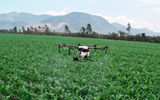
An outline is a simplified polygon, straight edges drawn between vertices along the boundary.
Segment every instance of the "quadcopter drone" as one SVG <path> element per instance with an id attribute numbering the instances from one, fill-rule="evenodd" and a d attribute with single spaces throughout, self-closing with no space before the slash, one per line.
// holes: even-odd
<path id="1" fill-rule="evenodd" d="M 60 49 L 63 48 L 68 48 L 68 55 L 72 54 L 71 53 L 71 49 L 72 50 L 76 49 L 77 51 L 78 56 L 84 58 L 84 59 L 88 59 L 90 54 L 90 49 L 94 49 L 94 51 L 95 53 L 97 49 L 104 50 L 105 50 L 105 54 L 107 54 L 107 52 L 108 46 L 101 47 L 97 47 L 97 45 L 96 44 L 92 46 L 86 46 L 79 44 L 77 45 L 79 46 L 68 46 L 65 44 L 61 45 L 58 45 L 58 52 L 61 53 Z M 74 57 L 74 60 L 79 61 L 78 57 Z"/>

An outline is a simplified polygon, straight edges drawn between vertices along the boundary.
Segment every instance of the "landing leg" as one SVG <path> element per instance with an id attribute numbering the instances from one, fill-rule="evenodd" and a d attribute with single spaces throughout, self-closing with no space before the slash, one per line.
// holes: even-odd
<path id="1" fill-rule="evenodd" d="M 80 57 L 73 57 L 74 61 L 76 61 L 83 62 L 78 58 Z"/>
<path id="2" fill-rule="evenodd" d="M 70 54 L 70 49 L 69 47 L 68 54 L 69 56 Z"/>

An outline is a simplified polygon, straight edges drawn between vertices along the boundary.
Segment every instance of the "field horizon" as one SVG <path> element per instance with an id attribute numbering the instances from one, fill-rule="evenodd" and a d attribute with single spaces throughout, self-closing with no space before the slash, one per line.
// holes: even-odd
<path id="1" fill-rule="evenodd" d="M 64 99 L 69 100 L 82 99 L 93 100 L 93 99 L 97 100 L 116 99 L 116 100 L 123 99 L 154 99 L 152 100 L 160 99 L 160 87 L 159 82 L 160 84 L 160 44 L 128 41 L 114 40 L 103 39 L 83 38 L 75 37 L 53 36 L 38 35 L 12 34 L 0 34 L 0 99 L 18 100 L 43 99 L 53 99 L 57 100 Z M 63 49 L 59 55 L 57 45 L 64 43 L 68 45 L 73 45 L 77 46 L 78 42 L 84 45 L 92 45 L 97 44 L 98 46 L 102 46 L 109 45 L 108 55 L 104 55 L 104 51 L 99 50 L 95 53 L 91 50 L 91 61 L 85 60 L 82 59 L 82 62 L 76 62 L 72 59 L 78 55 L 76 50 L 71 51 L 71 55 L 69 56 L 67 55 L 68 49 Z"/>

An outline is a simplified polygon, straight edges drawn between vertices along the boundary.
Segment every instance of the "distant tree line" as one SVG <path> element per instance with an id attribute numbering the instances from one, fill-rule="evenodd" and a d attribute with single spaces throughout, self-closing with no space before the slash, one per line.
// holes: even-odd
<path id="1" fill-rule="evenodd" d="M 139 34 L 135 35 L 131 35 L 130 33 L 131 27 L 132 26 L 128 23 L 126 30 L 128 32 L 118 31 L 119 32 L 114 32 L 106 34 L 99 34 L 93 31 L 91 25 L 92 24 L 87 24 L 87 26 L 85 27 L 83 26 L 81 27 L 79 32 L 75 33 L 71 33 L 71 32 L 68 26 L 66 25 L 65 24 L 64 31 L 65 32 L 56 32 L 53 30 L 52 32 L 51 30 L 47 25 L 35 27 L 30 26 L 28 27 L 23 27 L 20 29 L 16 28 L 18 27 L 14 27 L 11 29 L 0 29 L 0 33 L 4 33 L 21 34 L 33 34 L 48 35 L 65 36 L 79 37 L 94 38 L 110 39 L 119 40 L 136 41 L 150 42 L 153 43 L 160 43 L 160 36 L 146 36 L 146 34 L 144 33 Z"/>

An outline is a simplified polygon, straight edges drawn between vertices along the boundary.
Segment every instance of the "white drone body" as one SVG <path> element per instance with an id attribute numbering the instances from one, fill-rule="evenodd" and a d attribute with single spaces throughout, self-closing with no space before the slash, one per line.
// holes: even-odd
<path id="1" fill-rule="evenodd" d="M 84 58 L 84 59 L 88 59 L 89 61 L 90 57 L 89 59 L 90 53 L 89 49 L 90 51 L 90 49 L 94 49 L 94 51 L 95 53 L 97 49 L 101 50 L 105 50 L 106 55 L 107 54 L 107 50 L 108 46 L 101 47 L 97 47 L 97 45 L 96 44 L 92 46 L 85 46 L 78 44 L 78 46 L 68 46 L 65 44 L 61 45 L 58 45 L 58 52 L 61 53 L 61 50 L 59 49 L 64 48 L 68 48 L 68 55 L 72 54 L 71 53 L 70 51 L 75 49 L 79 52 L 77 52 L 78 56 Z M 79 61 L 79 58 L 78 57 L 74 57 L 75 62 L 76 61 Z"/>
<path id="2" fill-rule="evenodd" d="M 83 58 L 85 58 L 89 57 L 90 52 L 89 51 L 89 47 L 87 46 L 78 46 L 78 55 Z"/>

